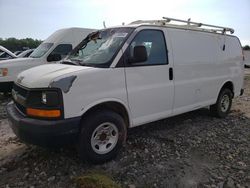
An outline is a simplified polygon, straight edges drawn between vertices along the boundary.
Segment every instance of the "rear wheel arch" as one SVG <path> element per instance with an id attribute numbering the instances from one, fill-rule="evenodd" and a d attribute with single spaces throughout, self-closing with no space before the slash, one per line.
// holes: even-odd
<path id="1" fill-rule="evenodd" d="M 218 95 L 216 103 L 210 106 L 210 111 L 212 115 L 218 117 L 222 118 L 227 116 L 231 108 L 232 103 L 232 99 L 234 96 L 234 90 L 233 83 L 230 81 L 226 82 L 225 83 L 220 90 Z"/>
<path id="2" fill-rule="evenodd" d="M 229 81 L 225 82 L 220 90 L 219 94 L 218 93 L 218 97 L 219 95 L 224 89 L 229 89 L 232 93 L 233 94 L 232 97 L 233 99 L 234 95 L 234 86 L 232 81 Z"/>

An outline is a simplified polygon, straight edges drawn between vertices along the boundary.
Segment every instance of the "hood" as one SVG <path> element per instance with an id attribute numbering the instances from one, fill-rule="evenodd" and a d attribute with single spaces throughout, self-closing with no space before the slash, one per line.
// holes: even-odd
<path id="1" fill-rule="evenodd" d="M 21 85 L 28 88 L 42 88 L 49 87 L 54 80 L 59 77 L 65 77 L 73 75 L 76 72 L 89 69 L 93 69 L 92 67 L 76 66 L 72 65 L 56 64 L 50 64 L 48 65 L 43 65 L 32 68 L 22 72 L 18 75 L 16 82 Z"/>
<path id="2" fill-rule="evenodd" d="M 37 66 L 43 64 L 43 59 L 39 58 L 17 58 L 15 59 L 0 61 L 0 68 L 7 68 L 8 70 L 8 75 L 4 77 L 0 77 L 0 81 L 3 82 L 13 82 L 16 78 L 19 73 L 32 67 Z"/>
<path id="3" fill-rule="evenodd" d="M 15 65 L 21 63 L 36 61 L 39 59 L 33 58 L 14 58 L 16 59 L 11 59 L 0 61 L 0 67 L 7 68 Z"/>

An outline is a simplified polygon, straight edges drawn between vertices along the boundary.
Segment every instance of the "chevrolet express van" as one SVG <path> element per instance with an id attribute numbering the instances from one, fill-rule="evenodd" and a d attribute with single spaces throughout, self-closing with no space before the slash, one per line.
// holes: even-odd
<path id="1" fill-rule="evenodd" d="M 63 58 L 75 47 L 80 43 L 82 39 L 86 37 L 89 33 L 94 31 L 93 29 L 79 28 L 64 28 L 66 29 L 61 29 L 55 32 L 50 36 L 41 44 L 36 48 L 28 58 L 18 58 L 2 61 L 0 61 L 0 92 L 10 92 L 12 88 L 13 83 L 16 78 L 17 74 L 25 70 L 39 65 L 51 63 L 55 63 Z"/>
<path id="2" fill-rule="evenodd" d="M 241 45 L 237 37 L 226 33 L 233 32 L 233 29 L 209 25 L 211 29 L 203 28 L 206 24 L 190 22 L 186 25 L 169 24 L 173 19 L 167 18 L 166 20 L 138 21 L 125 26 L 108 28 L 91 33 L 81 42 L 61 64 L 42 65 L 25 71 L 19 74 L 12 90 L 13 100 L 7 107 L 7 112 L 11 127 L 17 136 L 25 142 L 44 146 L 49 146 L 70 143 L 76 143 L 82 158 L 95 163 L 101 163 L 109 160 L 116 156 L 119 150 L 126 139 L 127 129 L 133 127 L 190 111 L 209 106 L 211 113 L 218 117 L 224 117 L 229 113 L 233 98 L 243 94 L 243 72 L 244 66 Z"/>

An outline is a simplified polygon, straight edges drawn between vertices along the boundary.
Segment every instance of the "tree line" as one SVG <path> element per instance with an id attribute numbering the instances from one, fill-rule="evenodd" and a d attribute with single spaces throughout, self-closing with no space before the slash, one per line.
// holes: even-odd
<path id="1" fill-rule="evenodd" d="M 243 48 L 243 50 L 250 50 L 250 46 L 249 45 L 245 45 Z"/>
<path id="2" fill-rule="evenodd" d="M 18 51 L 22 51 L 28 49 L 36 48 L 38 46 L 43 42 L 40 40 L 29 38 L 22 39 L 10 38 L 4 39 L 0 38 L 0 45 L 4 47 L 13 52 Z"/>

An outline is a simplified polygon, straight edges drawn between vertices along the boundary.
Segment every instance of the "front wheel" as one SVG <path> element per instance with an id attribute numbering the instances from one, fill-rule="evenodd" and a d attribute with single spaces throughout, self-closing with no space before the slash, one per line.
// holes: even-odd
<path id="1" fill-rule="evenodd" d="M 82 127 L 80 135 L 79 143 L 79 147 L 80 157 L 83 159 L 93 163 L 102 163 L 108 161 L 112 159 L 117 155 L 119 151 L 126 139 L 126 126 L 124 121 L 122 117 L 118 114 L 112 111 L 100 111 L 93 113 L 84 118 L 82 122 Z"/>
<path id="2" fill-rule="evenodd" d="M 221 91 L 218 97 L 216 104 L 210 106 L 210 110 L 211 114 L 217 117 L 218 117 L 222 118 L 227 116 L 231 108 L 232 103 L 232 99 L 233 95 L 232 91 L 226 88 L 226 89 L 221 90 Z"/>

